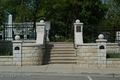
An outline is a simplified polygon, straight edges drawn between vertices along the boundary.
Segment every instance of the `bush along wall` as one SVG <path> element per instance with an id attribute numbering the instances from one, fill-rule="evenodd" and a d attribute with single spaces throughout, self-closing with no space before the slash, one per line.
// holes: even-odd
<path id="1" fill-rule="evenodd" d="M 107 53 L 107 58 L 120 58 L 120 53 Z"/>
<path id="2" fill-rule="evenodd" d="M 0 56 L 12 56 L 13 55 L 12 50 L 13 49 L 8 48 L 4 47 L 6 48 L 0 48 Z"/>

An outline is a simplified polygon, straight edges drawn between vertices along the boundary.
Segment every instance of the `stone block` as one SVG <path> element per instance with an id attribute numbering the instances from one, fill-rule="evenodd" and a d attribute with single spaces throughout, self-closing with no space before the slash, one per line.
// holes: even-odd
<path id="1" fill-rule="evenodd" d="M 102 53 L 106 53 L 106 49 L 100 49 L 101 54 Z"/>
<path id="2" fill-rule="evenodd" d="M 31 51 L 32 50 L 22 50 L 22 54 L 29 54 Z"/>
<path id="3" fill-rule="evenodd" d="M 21 66 L 21 62 L 16 62 L 15 65 L 17 66 Z"/>
<path id="4" fill-rule="evenodd" d="M 98 53 L 98 57 L 100 57 L 104 56 L 104 53 Z"/>
<path id="5" fill-rule="evenodd" d="M 98 61 L 102 60 L 101 59 L 101 57 L 98 57 Z"/>
<path id="6" fill-rule="evenodd" d="M 104 62 L 103 60 L 104 64 L 108 64 L 107 63 L 106 59 Z"/>
<path id="7" fill-rule="evenodd" d="M 97 53 L 97 49 L 89 49 L 89 53 Z"/>
<path id="8" fill-rule="evenodd" d="M 40 47 L 34 47 L 34 50 L 42 49 Z"/>
<path id="9" fill-rule="evenodd" d="M 90 57 L 83 57 L 83 60 L 89 61 Z"/>
<path id="10" fill-rule="evenodd" d="M 8 61 L 12 62 L 13 60 L 13 58 L 9 58 Z"/>
<path id="11" fill-rule="evenodd" d="M 98 54 L 97 53 L 93 53 L 93 57 L 98 57 Z"/>
<path id="12" fill-rule="evenodd" d="M 22 47 L 22 50 L 28 50 L 28 47 Z"/>
<path id="13" fill-rule="evenodd" d="M 98 58 L 96 57 L 90 57 L 90 60 L 98 60 Z"/>
<path id="14" fill-rule="evenodd" d="M 34 47 L 28 47 L 28 50 L 34 50 Z"/>
<path id="15" fill-rule="evenodd" d="M 101 57 L 101 60 L 106 60 L 106 57 Z"/>
<path id="16" fill-rule="evenodd" d="M 107 61 L 107 64 L 111 64 L 112 66 L 112 61 Z"/>
<path id="17" fill-rule="evenodd" d="M 32 66 L 37 66 L 41 63 L 37 62 L 27 62 L 27 65 Z"/>
<path id="18" fill-rule="evenodd" d="M 98 64 L 98 61 L 95 61 L 95 64 Z"/>
<path id="19" fill-rule="evenodd" d="M 88 64 L 83 64 L 83 67 L 87 67 L 85 68 L 89 67 Z"/>
<path id="20" fill-rule="evenodd" d="M 80 57 L 79 59 L 80 61 L 84 60 L 84 57 Z"/>
<path id="21" fill-rule="evenodd" d="M 26 54 L 23 56 L 27 58 L 28 57 L 33 57 L 32 54 Z"/>
<path id="22" fill-rule="evenodd" d="M 30 60 L 30 58 L 22 58 L 22 61 L 25 62 Z"/>
<path id="23" fill-rule="evenodd" d="M 106 53 L 104 53 L 103 56 L 106 57 Z"/>
<path id="24" fill-rule="evenodd" d="M 24 61 L 22 62 L 22 66 L 26 65 L 28 63 Z"/>
<path id="25" fill-rule="evenodd" d="M 82 58 L 83 57 L 87 55 L 84 53 L 81 54 Z"/>
<path id="26" fill-rule="evenodd" d="M 87 58 L 88 57 L 93 56 L 93 53 L 86 53 Z"/>
<path id="27" fill-rule="evenodd" d="M 83 53 L 89 53 L 89 49 L 83 49 Z"/>
<path id="28" fill-rule="evenodd" d="M 89 49 L 93 47 L 89 46 L 82 46 L 79 48 L 84 49 Z"/>
<path id="29" fill-rule="evenodd" d="M 13 62 L 4 62 L 4 65 L 7 66 L 13 65 Z"/>
<path id="30" fill-rule="evenodd" d="M 10 60 L 7 58 L 0 58 L 0 62 L 5 62 Z"/>
<path id="31" fill-rule="evenodd" d="M 95 61 L 87 61 L 88 64 L 96 64 Z"/>
<path id="32" fill-rule="evenodd" d="M 84 64 L 88 63 L 86 62 L 88 61 L 82 61 L 79 63 Z"/>
<path id="33" fill-rule="evenodd" d="M 13 57 L 20 58 L 21 58 L 21 54 L 17 54 Z"/>
<path id="34" fill-rule="evenodd" d="M 19 62 L 19 58 L 13 58 L 13 62 Z"/>
<path id="35" fill-rule="evenodd" d="M 14 60 L 13 62 L 13 66 L 16 66 L 16 62 Z"/>
<path id="36" fill-rule="evenodd" d="M 98 65 L 96 64 L 89 64 L 89 67 L 94 68 L 98 67 Z"/>
<path id="37" fill-rule="evenodd" d="M 108 68 L 118 68 L 120 66 L 115 64 L 114 65 L 112 64 L 107 65 Z"/>
<path id="38" fill-rule="evenodd" d="M 104 62 L 102 61 L 98 61 L 98 64 L 104 64 Z"/>
<path id="39" fill-rule="evenodd" d="M 83 49 L 78 49 L 78 53 L 83 53 L 84 52 Z"/>
<path id="40" fill-rule="evenodd" d="M 92 46 L 93 49 L 97 49 L 97 46 Z"/>
<path id="41" fill-rule="evenodd" d="M 13 50 L 13 54 L 19 54 L 19 50 Z"/>
<path id="42" fill-rule="evenodd" d="M 119 63 L 119 61 L 113 61 L 113 65 L 116 64 L 118 65 Z"/>

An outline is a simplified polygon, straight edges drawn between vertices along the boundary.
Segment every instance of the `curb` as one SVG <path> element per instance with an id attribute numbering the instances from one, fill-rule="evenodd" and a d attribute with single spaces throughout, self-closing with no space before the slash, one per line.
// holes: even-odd
<path id="1" fill-rule="evenodd" d="M 74 75 L 72 76 L 78 75 L 76 76 L 85 75 L 92 75 L 90 76 L 98 75 L 102 76 L 103 75 L 114 77 L 115 77 L 119 76 L 120 78 L 120 74 L 108 73 L 87 73 L 83 72 L 79 73 L 65 72 L 31 72 L 17 71 L 0 71 L 0 74 L 4 74 L 9 73 L 13 74 L 14 73 L 22 73 L 22 74 L 26 73 L 30 74 L 29 73 L 31 74 L 42 75 L 40 74 L 44 75 L 42 74 L 47 75 Z"/>

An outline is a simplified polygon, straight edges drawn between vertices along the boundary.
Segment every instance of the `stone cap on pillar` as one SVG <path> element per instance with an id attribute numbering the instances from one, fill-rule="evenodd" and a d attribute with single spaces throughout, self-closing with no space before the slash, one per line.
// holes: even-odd
<path id="1" fill-rule="evenodd" d="M 108 40 L 104 39 L 104 35 L 102 34 L 101 34 L 97 37 L 99 38 L 95 41 L 98 42 L 108 42 L 106 41 Z"/>
<path id="2" fill-rule="evenodd" d="M 40 20 L 40 23 L 35 24 L 38 26 L 45 26 L 45 24 L 44 20 Z"/>
<path id="3" fill-rule="evenodd" d="M 22 43 L 24 41 L 20 40 L 14 40 L 16 41 L 12 41 L 12 43 Z"/>
<path id="4" fill-rule="evenodd" d="M 77 19 L 74 24 L 75 25 L 83 25 L 83 23 L 81 23 L 79 19 Z"/>

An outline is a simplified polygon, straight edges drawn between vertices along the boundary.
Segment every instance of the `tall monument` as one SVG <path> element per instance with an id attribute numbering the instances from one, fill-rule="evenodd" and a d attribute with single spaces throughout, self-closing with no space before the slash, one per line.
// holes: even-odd
<path id="1" fill-rule="evenodd" d="M 7 32 L 8 30 L 7 40 L 13 40 L 12 37 L 12 15 L 10 14 L 8 18 L 8 25 Z"/>

